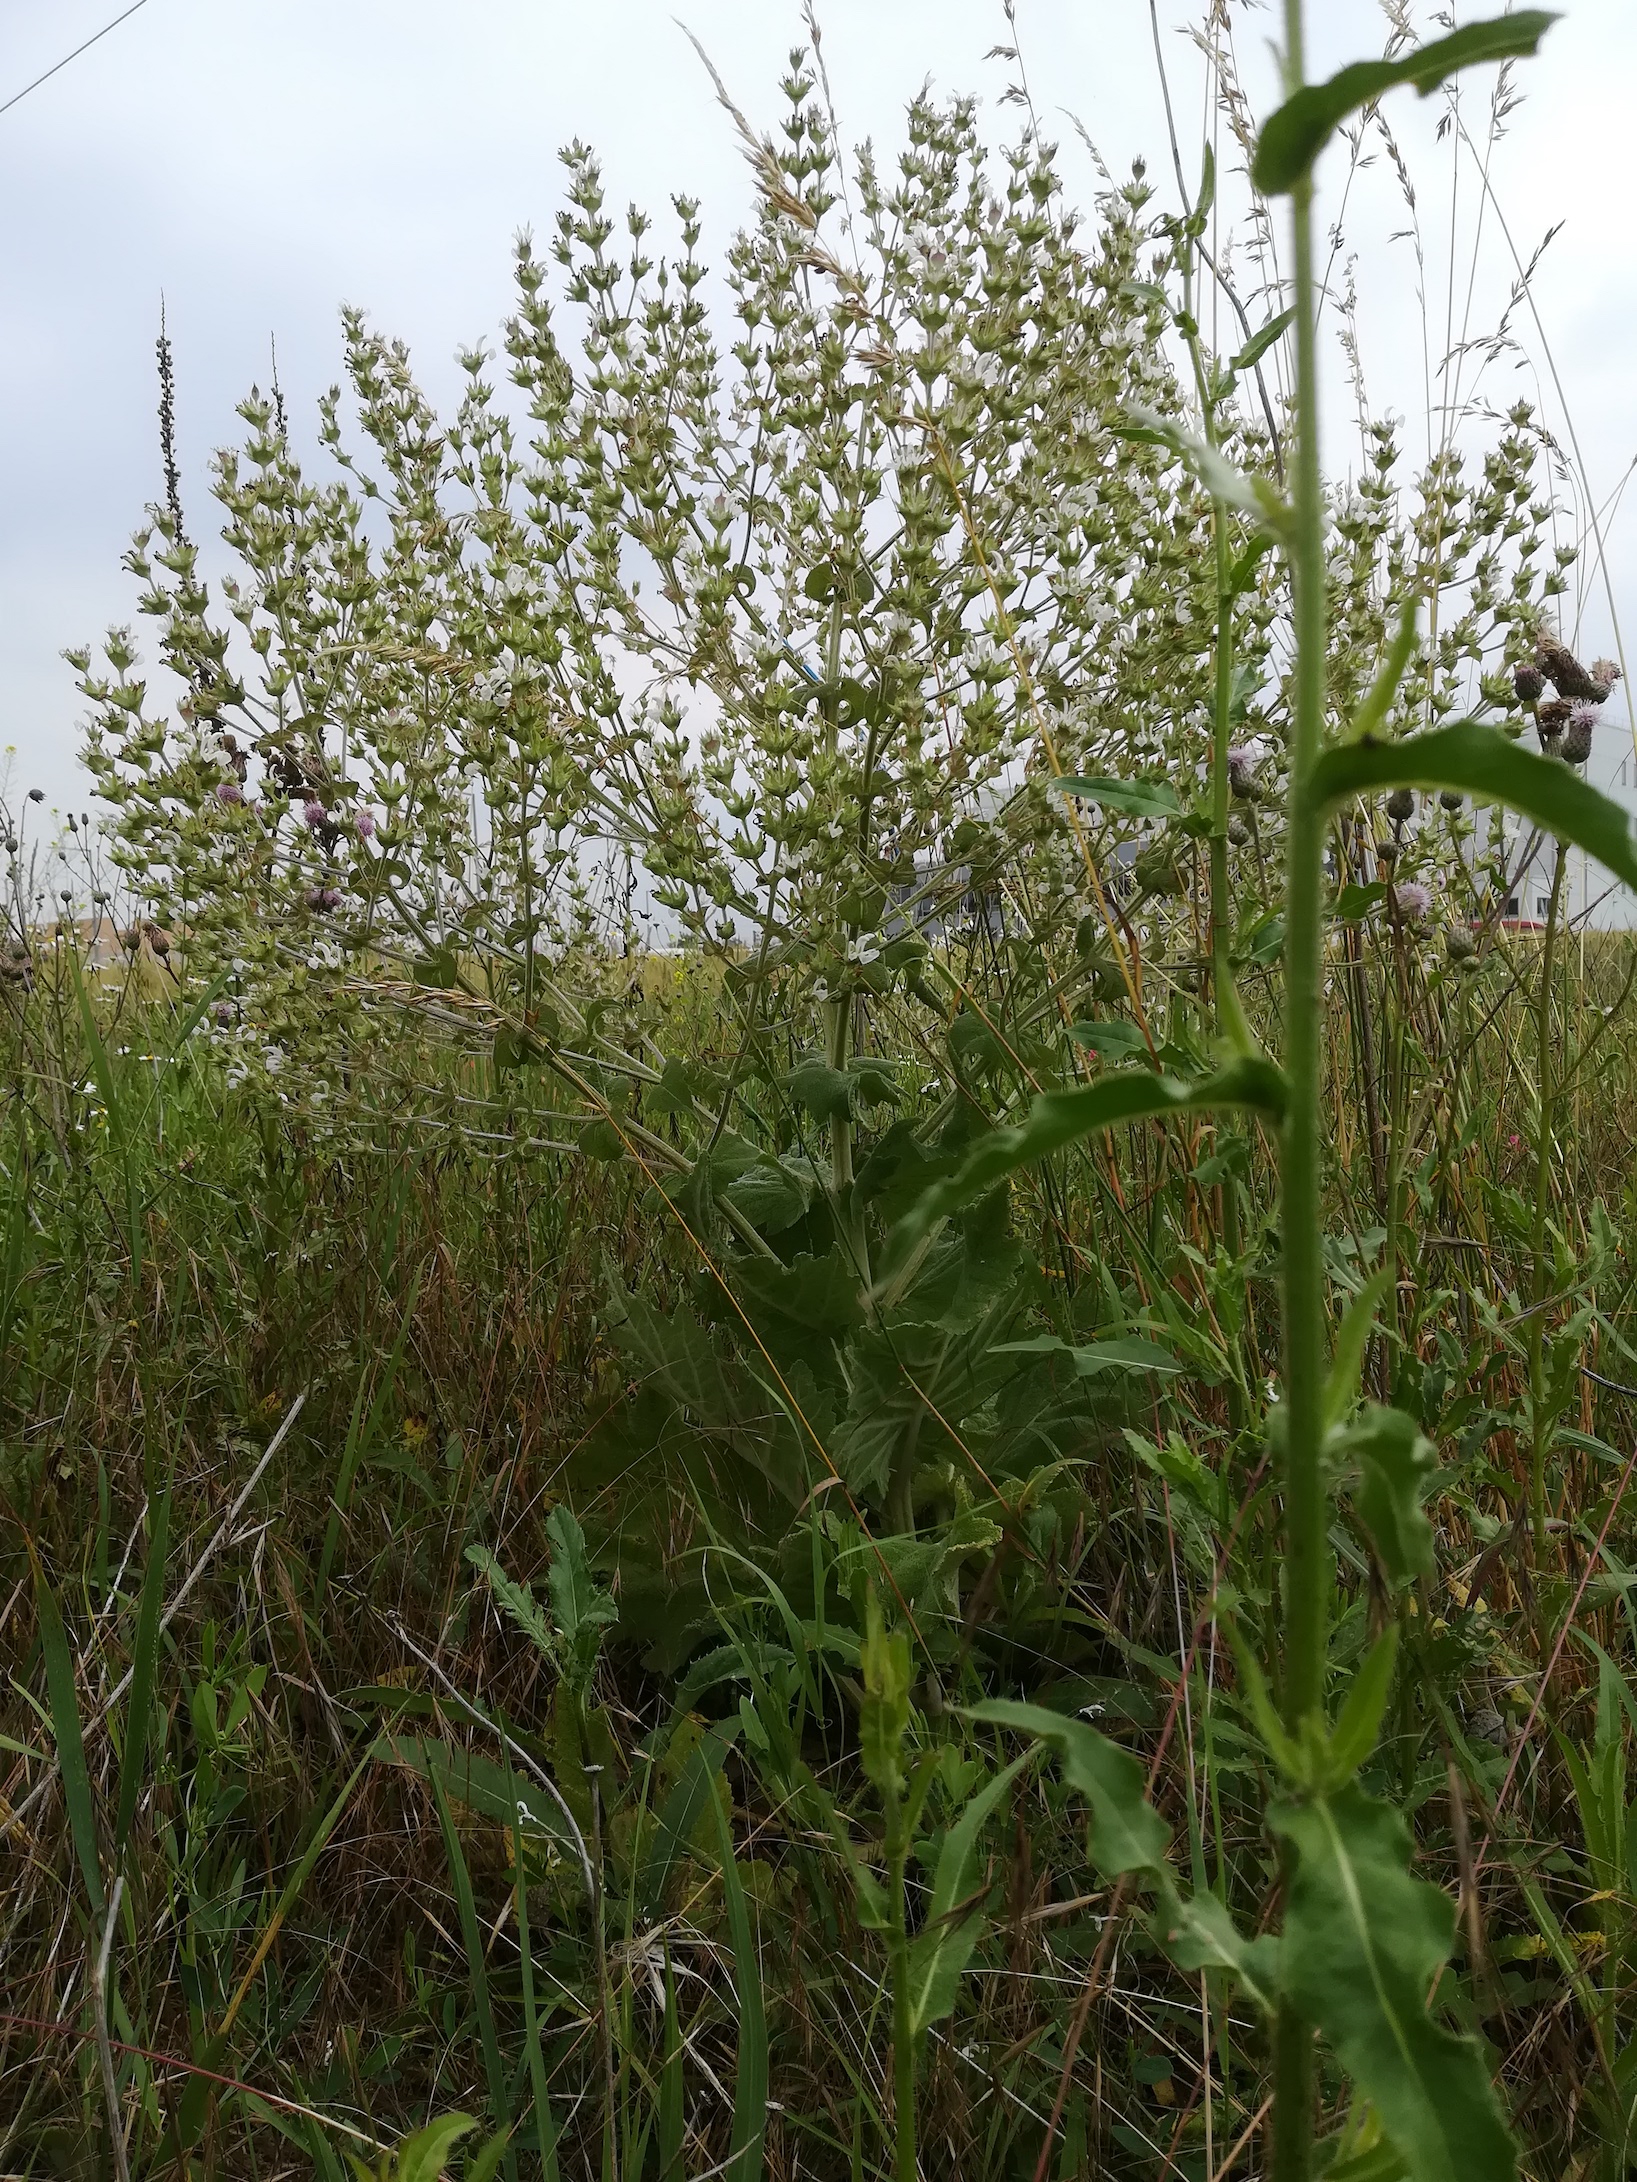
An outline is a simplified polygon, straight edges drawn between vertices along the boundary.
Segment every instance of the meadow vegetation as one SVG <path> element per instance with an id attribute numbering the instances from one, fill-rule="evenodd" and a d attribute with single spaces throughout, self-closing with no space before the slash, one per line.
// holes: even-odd
<path id="1" fill-rule="evenodd" d="M 1571 857 L 1637 885 L 1631 827 L 1582 777 L 1619 668 L 1581 655 L 1577 482 L 1534 407 L 1488 396 L 1527 302 L 1527 268 L 1492 341 L 1463 335 L 1425 457 L 1366 403 L 1349 475 L 1319 476 L 1320 335 L 1353 354 L 1349 294 L 1316 260 L 1309 170 L 1387 146 L 1396 85 L 1450 99 L 1449 157 L 1482 177 L 1547 18 L 1517 13 L 1304 90 L 1298 0 L 1284 14 L 1290 100 L 1257 130 L 1222 0 L 1204 19 L 1216 138 L 1173 191 L 1140 169 L 1077 208 L 1017 71 L 1014 141 L 986 142 L 975 101 L 915 102 L 897 166 L 843 156 L 814 32 L 763 135 L 716 86 L 756 174 L 756 209 L 713 289 L 694 203 L 617 218 L 581 145 L 547 246 L 518 242 L 516 310 L 440 420 L 397 344 L 348 312 L 345 383 L 321 404 L 315 469 L 277 387 L 252 393 L 213 477 L 231 573 L 210 580 L 177 486 L 168 351 L 162 349 L 164 490 L 128 557 L 147 630 L 77 654 L 98 808 L 51 843 L 26 798 L 8 808 L 0 1002 L 0 1631 L 0 2171 L 30 2177 L 773 2178 L 1616 2178 L 1637 2162 L 1637 1626 L 1634 944 L 1571 913 Z M 1503 63 L 1474 137 L 1456 71 Z"/>

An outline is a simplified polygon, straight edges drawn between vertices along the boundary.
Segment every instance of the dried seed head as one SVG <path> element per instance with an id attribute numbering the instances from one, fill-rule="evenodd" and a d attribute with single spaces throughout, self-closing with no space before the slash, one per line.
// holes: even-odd
<path id="1" fill-rule="evenodd" d="M 1593 662 L 1589 671 L 1592 679 L 1598 686 L 1601 693 L 1596 702 L 1604 702 L 1616 683 L 1622 679 L 1622 672 L 1617 662 L 1607 658 L 1599 658 Z"/>
<path id="2" fill-rule="evenodd" d="M 1561 698 L 1598 700 L 1606 692 L 1600 689 L 1598 683 L 1565 646 L 1544 636 L 1537 644 L 1536 659 Z"/>
<path id="3" fill-rule="evenodd" d="M 1562 698 L 1544 700 L 1537 708 L 1536 718 L 1539 735 L 1543 747 L 1555 742 L 1567 726 L 1573 707 L 1569 700 Z"/>

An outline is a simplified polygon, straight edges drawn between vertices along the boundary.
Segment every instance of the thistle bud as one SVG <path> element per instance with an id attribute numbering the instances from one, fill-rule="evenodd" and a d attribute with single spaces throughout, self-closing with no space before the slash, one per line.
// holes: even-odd
<path id="1" fill-rule="evenodd" d="M 1519 700 L 1527 705 L 1539 701 L 1545 687 L 1545 677 L 1539 667 L 1531 664 L 1518 664 L 1513 671 L 1513 686 Z"/>
<path id="2" fill-rule="evenodd" d="M 1415 809 L 1414 791 L 1407 787 L 1400 787 L 1393 790 L 1388 798 L 1386 807 L 1388 816 L 1395 825 L 1402 825 L 1413 817 Z"/>
<path id="3" fill-rule="evenodd" d="M 1243 847 L 1249 844 L 1252 838 L 1250 825 L 1242 818 L 1236 814 L 1229 818 L 1227 829 L 1227 836 L 1230 843 L 1237 847 Z"/>
<path id="4" fill-rule="evenodd" d="M 1438 799 L 1441 807 L 1448 812 L 1458 812 L 1464 807 L 1465 797 L 1458 791 L 1447 789 L 1440 791 Z"/>
<path id="5" fill-rule="evenodd" d="M 1452 925 L 1446 929 L 1444 936 L 1445 953 L 1449 961 L 1455 965 L 1475 960 L 1478 952 L 1478 940 L 1467 926 Z"/>

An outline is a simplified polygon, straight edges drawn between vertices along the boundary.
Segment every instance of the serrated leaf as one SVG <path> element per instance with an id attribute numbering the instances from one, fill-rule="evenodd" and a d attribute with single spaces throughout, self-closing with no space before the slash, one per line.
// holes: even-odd
<path id="1" fill-rule="evenodd" d="M 1390 1579 L 1398 1585 L 1435 1572 L 1434 1531 L 1420 1503 L 1436 1468 L 1436 1453 L 1412 1418 L 1402 1411 L 1369 1405 L 1352 1425 L 1332 1435 L 1328 1446 L 1337 1457 L 1358 1461 L 1363 1474 L 1355 1495 L 1356 1504 Z"/>
<path id="2" fill-rule="evenodd" d="M 1294 1850 L 1294 1862 L 1281 1945 L 1281 1988 L 1303 2016 L 1322 2031 L 1360 2091 L 1369 2099 L 1414 2182 L 1509 2182 L 1515 2171 L 1514 2151 L 1477 2045 L 1432 2020 L 1425 2000 L 1433 1979 L 1448 1957 L 1454 1930 L 1455 1908 L 1438 1889 L 1409 1877 L 1411 1837 L 1399 1813 L 1350 1787 L 1330 1797 L 1270 1807 L 1267 1824 Z"/>
<path id="3" fill-rule="evenodd" d="M 1278 2006 L 1279 1941 L 1269 1933 L 1247 1940 L 1238 1930 L 1228 1909 L 1215 1895 L 1201 1891 L 1186 1899 L 1166 1880 L 1154 1919 L 1154 1932 L 1171 1959 L 1182 1970 L 1220 1969 L 1229 1973 L 1266 2014 L 1271 2015 Z"/>
<path id="4" fill-rule="evenodd" d="M 1059 792 L 1097 802 L 1104 807 L 1140 817 L 1159 818 L 1178 814 L 1182 808 L 1173 788 L 1165 781 L 1099 776 L 1063 775 L 1055 778 L 1051 785 Z"/>
<path id="5" fill-rule="evenodd" d="M 1050 1743 L 1060 1758 L 1066 1779 L 1092 1804 L 1092 1819 L 1088 1847 L 1093 1863 L 1111 1879 L 1128 1872 L 1160 1872 L 1171 1832 L 1146 1798 L 1144 1770 L 1133 1755 L 1084 1722 L 1024 1703 L 997 1699 L 965 1711 L 964 1718 L 1004 1726 Z"/>
<path id="6" fill-rule="evenodd" d="M 1410 83 L 1425 97 L 1462 68 L 1533 54 L 1557 15 L 1537 9 L 1468 25 L 1443 38 L 1391 59 L 1354 63 L 1321 84 L 1304 86 L 1271 115 L 1258 136 L 1250 172 L 1254 186 L 1268 196 L 1288 192 L 1308 169 L 1342 119 L 1396 87 Z"/>
<path id="7" fill-rule="evenodd" d="M 1527 751 L 1493 728 L 1468 720 L 1392 743 L 1345 743 L 1322 753 L 1311 776 L 1314 795 L 1331 807 L 1353 795 L 1398 786 L 1435 790 L 1447 788 L 1506 805 L 1597 859 L 1621 882 L 1637 889 L 1637 843 L 1627 811 L 1592 787 L 1564 762 Z"/>
<path id="8" fill-rule="evenodd" d="M 997 1130 L 979 1141 L 955 1175 L 926 1191 L 901 1221 L 894 1237 L 894 1256 L 905 1253 L 941 1219 L 986 1195 L 1010 1174 L 1100 1130 L 1156 1115 L 1247 1107 L 1279 1120 L 1285 1108 L 1285 1081 L 1280 1071 L 1268 1061 L 1248 1058 L 1236 1061 L 1215 1075 L 1192 1085 L 1144 1069 L 1115 1072 L 1088 1086 L 1043 1094 L 1034 1101 L 1028 1120 L 1020 1126 Z"/>

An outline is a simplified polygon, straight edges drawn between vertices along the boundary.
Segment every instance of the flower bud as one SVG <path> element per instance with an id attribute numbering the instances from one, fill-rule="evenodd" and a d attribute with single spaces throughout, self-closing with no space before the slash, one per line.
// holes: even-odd
<path id="1" fill-rule="evenodd" d="M 1445 930 L 1444 941 L 1446 955 L 1450 962 L 1458 964 L 1470 961 L 1476 958 L 1478 951 L 1478 940 L 1469 927 L 1461 925 L 1451 925 Z"/>
<path id="2" fill-rule="evenodd" d="M 1531 664 L 1518 664 L 1513 671 L 1513 687 L 1520 701 L 1527 704 L 1537 702 L 1545 689 L 1545 677 L 1539 667 Z"/>
<path id="3" fill-rule="evenodd" d="M 1450 812 L 1458 812 L 1464 807 L 1465 797 L 1458 791 L 1446 789 L 1439 792 L 1439 803 L 1444 810 Z"/>
<path id="4" fill-rule="evenodd" d="M 1395 825 L 1402 825 L 1413 817 L 1415 808 L 1414 791 L 1407 787 L 1400 787 L 1393 790 L 1388 798 L 1386 807 L 1388 816 Z"/>

